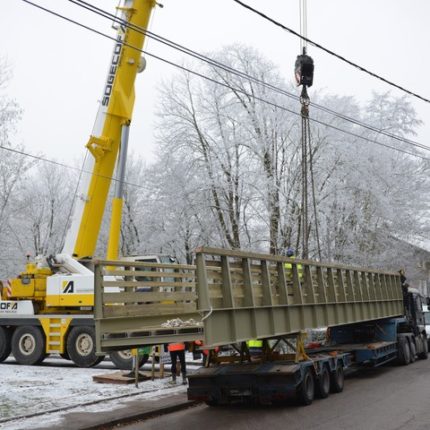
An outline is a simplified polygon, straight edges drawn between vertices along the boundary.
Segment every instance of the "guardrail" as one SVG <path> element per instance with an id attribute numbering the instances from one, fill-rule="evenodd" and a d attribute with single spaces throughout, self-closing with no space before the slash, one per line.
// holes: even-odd
<path id="1" fill-rule="evenodd" d="M 203 338 L 203 326 L 200 322 L 201 317 L 197 310 L 195 284 L 195 266 L 191 265 L 120 261 L 95 261 L 94 269 L 95 279 L 95 318 L 97 351 L 109 351 L 144 345 L 166 343 L 173 337 L 179 337 L 184 340 L 195 340 Z M 182 320 L 183 324 L 176 320 L 179 316 Z"/>
<path id="2" fill-rule="evenodd" d="M 248 339 L 276 337 L 308 329 L 353 323 L 402 315 L 403 311 L 403 299 L 399 274 L 339 265 L 329 265 L 313 261 L 301 260 L 263 254 L 208 248 L 198 248 L 196 253 L 198 309 L 206 315 L 204 323 L 205 340 L 208 345 L 218 345 L 244 341 Z"/>
<path id="3" fill-rule="evenodd" d="M 403 314 L 403 301 L 399 274 L 339 265 L 329 265 L 317 262 L 256 253 L 209 248 L 199 248 L 196 252 L 196 266 L 172 264 L 100 261 L 95 261 L 95 314 L 98 352 L 145 345 L 204 339 L 206 345 L 214 346 L 239 342 L 254 338 L 266 338 L 282 336 L 303 330 L 398 316 Z M 167 322 L 177 318 L 190 324 L 175 325 Z"/>

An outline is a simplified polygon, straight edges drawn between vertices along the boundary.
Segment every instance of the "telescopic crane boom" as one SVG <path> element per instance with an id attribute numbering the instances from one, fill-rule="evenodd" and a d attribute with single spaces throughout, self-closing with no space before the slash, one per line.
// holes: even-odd
<path id="1" fill-rule="evenodd" d="M 63 253 L 71 255 L 77 259 L 92 257 L 95 250 L 110 185 L 121 143 L 121 137 L 124 127 L 128 127 L 131 121 L 135 98 L 134 84 L 136 75 L 142 68 L 141 52 L 145 37 L 144 32 L 135 31 L 131 27 L 147 28 L 152 9 L 156 4 L 155 0 L 126 0 L 122 9 L 122 20 L 128 22 L 129 26 L 120 23 L 99 109 L 93 131 L 86 146 L 91 154 L 87 159 L 84 172 L 92 172 L 91 177 L 84 181 L 81 188 L 85 191 L 79 197 L 75 210 L 74 217 L 65 242 Z M 111 234 L 119 235 L 119 227 L 121 222 L 122 196 L 117 195 L 114 200 L 113 207 Z M 110 258 L 117 258 L 117 250 L 110 248 L 108 253 Z M 112 240 L 111 247 L 118 246 L 118 240 Z"/>

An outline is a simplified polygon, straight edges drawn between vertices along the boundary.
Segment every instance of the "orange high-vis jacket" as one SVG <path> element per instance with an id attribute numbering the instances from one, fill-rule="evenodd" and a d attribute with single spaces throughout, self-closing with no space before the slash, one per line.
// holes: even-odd
<path id="1" fill-rule="evenodd" d="M 195 345 L 202 347 L 203 345 L 203 341 L 199 340 L 195 340 L 197 341 L 194 341 Z M 209 350 L 208 349 L 204 349 L 200 351 L 206 356 L 209 354 Z M 216 352 L 220 352 L 219 351 L 220 348 L 218 346 L 214 348 L 215 353 Z"/>
<path id="2" fill-rule="evenodd" d="M 172 343 L 168 345 L 168 351 L 171 352 L 176 351 L 180 351 L 185 350 L 185 344 L 183 343 Z"/>

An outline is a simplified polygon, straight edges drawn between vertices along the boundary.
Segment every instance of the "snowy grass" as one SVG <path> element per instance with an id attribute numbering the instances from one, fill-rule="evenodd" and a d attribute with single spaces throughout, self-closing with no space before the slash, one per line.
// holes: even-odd
<path id="1" fill-rule="evenodd" d="M 132 384 L 125 385 L 103 384 L 93 382 L 92 376 L 116 371 L 109 362 L 104 362 L 96 368 L 85 369 L 73 367 L 65 361 L 53 358 L 47 358 L 41 366 L 26 366 L 14 364 L 12 357 L 0 365 L 1 378 L 0 393 L 0 429 L 16 430 L 21 429 L 36 428 L 41 425 L 41 415 L 22 419 L 18 418 L 43 412 L 50 413 L 43 416 L 43 425 L 59 423 L 63 414 L 79 411 L 98 412 L 124 406 L 126 398 L 119 402 L 116 398 L 133 394 L 130 400 L 148 399 L 185 392 L 186 386 L 172 386 L 167 379 L 140 382 L 138 389 Z M 95 404 L 84 406 L 91 402 Z M 110 398 L 114 400 L 105 401 Z"/>

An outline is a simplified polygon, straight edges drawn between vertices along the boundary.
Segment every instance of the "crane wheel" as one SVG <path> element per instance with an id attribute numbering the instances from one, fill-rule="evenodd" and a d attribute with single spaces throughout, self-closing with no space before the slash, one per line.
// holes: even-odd
<path id="1" fill-rule="evenodd" d="M 110 353 L 109 355 L 112 362 L 118 369 L 125 370 L 132 370 L 133 366 L 133 357 L 130 350 L 123 350 L 121 351 L 115 351 Z M 139 368 L 147 362 L 149 358 L 149 354 L 139 355 Z"/>
<path id="2" fill-rule="evenodd" d="M 11 331 L 8 329 L 4 327 L 0 327 L 0 362 L 2 362 L 7 359 L 10 354 L 11 350 Z"/>
<path id="3" fill-rule="evenodd" d="M 330 391 L 333 393 L 339 393 L 343 391 L 344 385 L 344 369 L 342 363 L 339 362 L 335 371 L 331 372 L 330 377 Z"/>
<path id="4" fill-rule="evenodd" d="M 95 366 L 103 360 L 104 356 L 96 356 L 95 335 L 95 331 L 93 327 L 87 326 L 74 326 L 71 330 L 67 338 L 67 353 L 71 360 L 79 367 L 86 368 Z"/>
<path id="5" fill-rule="evenodd" d="M 70 358 L 66 350 L 64 353 L 59 354 L 62 359 L 66 360 L 70 360 Z"/>
<path id="6" fill-rule="evenodd" d="M 313 375 L 313 371 L 308 367 L 304 372 L 303 380 L 297 389 L 296 394 L 298 400 L 301 405 L 310 405 L 314 399 L 315 393 L 315 380 Z"/>
<path id="7" fill-rule="evenodd" d="M 11 346 L 12 348 L 12 353 L 16 360 L 19 364 L 30 365 L 38 364 L 42 362 L 46 356 L 45 349 L 45 336 L 39 327 L 31 326 L 18 326 L 15 330 L 12 336 Z"/>
<path id="8" fill-rule="evenodd" d="M 330 374 L 328 369 L 327 366 L 323 366 L 323 367 L 318 378 L 316 385 L 316 393 L 319 398 L 327 398 L 330 392 Z"/>

